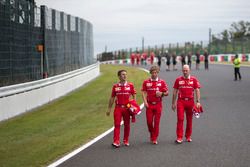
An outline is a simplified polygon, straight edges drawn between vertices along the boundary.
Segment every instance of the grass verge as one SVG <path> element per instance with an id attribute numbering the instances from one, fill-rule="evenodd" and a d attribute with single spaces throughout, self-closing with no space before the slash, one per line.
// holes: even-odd
<path id="1" fill-rule="evenodd" d="M 108 104 L 108 100 L 110 96 L 112 85 L 118 81 L 117 72 L 120 69 L 126 69 L 128 72 L 128 80 L 134 83 L 137 92 L 138 102 L 142 102 L 140 91 L 142 81 L 148 77 L 148 74 L 136 68 L 131 67 L 108 65 L 101 65 L 101 76 L 85 86 L 51 103 L 39 108 L 34 111 L 27 113 L 9 120 L 0 123 L 0 166 L 5 167 L 18 167 L 23 166 L 27 167 L 40 166 L 45 166 L 67 153 L 92 139 L 113 126 L 113 116 L 107 117 L 105 115 Z"/>

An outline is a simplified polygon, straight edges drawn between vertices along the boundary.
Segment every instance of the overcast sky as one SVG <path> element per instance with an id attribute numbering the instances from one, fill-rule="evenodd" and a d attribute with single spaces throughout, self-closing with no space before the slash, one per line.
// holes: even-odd
<path id="1" fill-rule="evenodd" d="M 93 25 L 95 54 L 104 51 L 106 44 L 109 52 L 117 49 L 141 47 L 142 37 L 145 39 L 145 46 L 152 45 L 150 46 L 172 43 L 190 41 L 208 41 L 209 28 L 211 28 L 213 34 L 217 34 L 230 27 L 231 23 L 241 21 L 239 20 L 250 21 L 250 0 L 35 0 L 38 5 L 46 5 L 46 6 L 84 19 L 90 21 Z"/>

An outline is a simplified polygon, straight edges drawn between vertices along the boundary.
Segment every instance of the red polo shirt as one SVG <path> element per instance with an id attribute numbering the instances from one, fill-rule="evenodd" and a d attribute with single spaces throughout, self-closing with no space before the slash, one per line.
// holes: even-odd
<path id="1" fill-rule="evenodd" d="M 135 53 L 131 53 L 130 57 L 131 59 L 135 59 L 136 55 Z"/>
<path id="2" fill-rule="evenodd" d="M 140 53 L 139 53 L 136 54 L 136 59 L 139 59 L 140 61 L 141 55 Z"/>
<path id="3" fill-rule="evenodd" d="M 141 54 L 141 56 L 145 61 L 147 58 L 147 53 L 145 52 Z"/>
<path id="4" fill-rule="evenodd" d="M 136 94 L 136 92 L 134 88 L 134 85 L 131 83 L 125 82 L 127 83 L 121 84 L 122 83 L 117 83 L 113 85 L 112 92 L 111 96 L 114 97 L 116 96 L 117 97 L 115 103 L 119 105 L 125 105 L 129 102 L 129 98 L 131 94 L 132 95 Z"/>
<path id="5" fill-rule="evenodd" d="M 151 78 L 149 79 L 148 79 L 143 82 L 142 89 L 140 90 L 148 92 L 147 93 L 147 101 L 150 102 L 158 102 L 162 100 L 162 97 L 156 97 L 156 91 L 165 92 L 169 93 L 168 92 L 168 87 L 165 81 L 161 79 L 157 78 L 156 80 L 152 80 Z"/>
<path id="6" fill-rule="evenodd" d="M 155 56 L 154 52 L 151 52 L 150 55 L 150 59 L 153 60 Z"/>
<path id="7" fill-rule="evenodd" d="M 187 79 L 182 76 L 181 76 L 177 78 L 174 84 L 173 88 L 180 90 L 178 92 L 178 98 L 194 98 L 194 89 L 196 89 L 201 87 L 199 81 L 195 78 L 197 77 L 191 76 L 190 75 Z"/>

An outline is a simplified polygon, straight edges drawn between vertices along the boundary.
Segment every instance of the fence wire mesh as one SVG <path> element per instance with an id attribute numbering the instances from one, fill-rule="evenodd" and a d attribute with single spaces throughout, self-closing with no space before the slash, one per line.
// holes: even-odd
<path id="1" fill-rule="evenodd" d="M 45 6 L 37 7 L 33 0 L 0 0 L 0 80 L 0 86 L 4 86 L 41 79 L 45 77 L 52 76 L 75 70 L 94 63 L 93 46 L 93 28 L 91 23 L 80 18 L 72 16 L 54 9 L 50 9 Z"/>
<path id="2" fill-rule="evenodd" d="M 122 49 L 108 52 L 104 52 L 97 55 L 98 60 L 103 61 L 121 59 L 129 58 L 131 54 L 131 53 L 135 53 L 137 52 L 142 53 L 146 53 L 148 56 L 152 50 L 155 54 L 164 53 L 167 51 L 170 55 L 173 54 L 180 55 L 183 53 L 187 55 L 188 53 L 193 55 L 198 52 L 203 55 L 206 50 L 210 55 L 219 54 L 249 54 L 250 52 L 250 39 L 246 38 L 242 38 L 240 39 L 229 41 L 210 41 L 212 42 L 206 41 L 193 42 L 173 43 L 163 44 L 151 46 L 146 46 L 130 48 Z"/>

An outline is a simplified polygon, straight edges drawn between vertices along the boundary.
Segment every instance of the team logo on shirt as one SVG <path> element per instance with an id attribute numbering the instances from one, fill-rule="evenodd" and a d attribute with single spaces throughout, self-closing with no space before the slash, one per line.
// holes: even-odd
<path id="1" fill-rule="evenodd" d="M 125 87 L 125 90 L 130 90 L 130 87 Z"/>
<path id="2" fill-rule="evenodd" d="M 179 81 L 180 86 L 181 85 L 186 83 L 183 81 Z"/>
<path id="3" fill-rule="evenodd" d="M 157 86 L 161 86 L 161 83 L 157 83 Z"/>
<path id="4" fill-rule="evenodd" d="M 189 84 L 193 84 L 193 81 L 189 81 Z"/>
<path id="5" fill-rule="evenodd" d="M 122 89 L 120 87 L 116 87 L 115 90 L 116 91 L 120 91 Z"/>
<path id="6" fill-rule="evenodd" d="M 152 85 L 152 83 L 146 83 L 147 88 L 148 87 L 151 87 Z"/>

